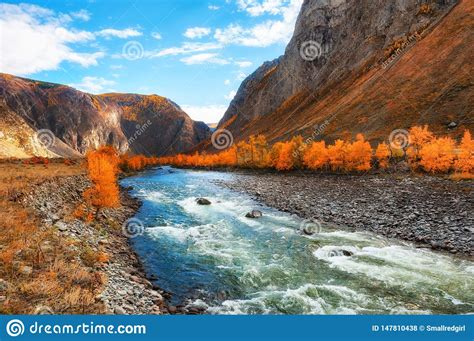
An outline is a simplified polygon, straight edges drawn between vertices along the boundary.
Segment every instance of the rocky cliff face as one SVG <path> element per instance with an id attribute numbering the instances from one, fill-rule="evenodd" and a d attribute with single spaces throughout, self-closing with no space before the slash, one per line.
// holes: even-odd
<path id="1" fill-rule="evenodd" d="M 386 0 L 305 0 L 298 18 L 293 36 L 282 57 L 261 67 L 245 80 L 218 127 L 229 129 L 237 140 L 246 138 L 252 134 L 264 133 L 273 142 L 296 134 L 313 135 L 316 130 L 320 138 L 332 140 L 346 134 L 364 133 L 371 139 L 383 139 L 391 130 L 426 123 L 438 130 L 445 130 L 450 121 L 457 121 L 456 133 L 461 133 L 463 128 L 472 126 L 472 56 L 473 37 L 469 32 L 473 26 L 473 3 L 468 1 L 444 0 L 431 1 L 417 0 L 390 1 Z"/>
<path id="2" fill-rule="evenodd" d="M 0 141 L 4 151 L 3 156 L 15 156 L 13 145 L 25 155 L 43 155 L 76 156 L 83 154 L 87 151 L 107 144 L 112 145 L 121 152 L 143 153 L 149 155 L 161 155 L 187 151 L 209 136 L 209 128 L 203 123 L 193 121 L 176 104 L 165 98 L 155 95 L 149 96 L 122 94 L 93 95 L 84 93 L 67 86 L 35 81 L 4 74 L 0 74 L 0 128 L 3 136 Z M 45 130 L 46 134 L 38 136 L 42 143 L 37 143 L 38 133 Z M 48 135 L 48 130 L 53 133 Z"/>

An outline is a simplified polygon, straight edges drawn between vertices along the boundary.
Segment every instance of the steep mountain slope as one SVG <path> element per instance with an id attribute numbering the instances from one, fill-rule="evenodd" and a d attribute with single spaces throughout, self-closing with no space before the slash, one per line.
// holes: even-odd
<path id="1" fill-rule="evenodd" d="M 371 140 L 385 140 L 393 129 L 409 127 L 416 124 L 429 124 L 435 132 L 459 136 L 464 128 L 474 128 L 473 58 L 474 3 L 470 1 L 439 0 L 430 2 L 419 0 L 388 1 L 384 0 L 305 0 L 297 21 L 294 35 L 283 56 L 271 63 L 266 63 L 244 81 L 219 125 L 233 132 L 236 141 L 254 134 L 264 133 L 272 142 L 299 134 L 329 141 L 362 132 Z"/>
<path id="2" fill-rule="evenodd" d="M 209 137 L 209 129 L 204 123 L 192 121 L 189 117 L 178 105 L 167 99 L 156 95 L 150 96 L 122 94 L 91 95 L 63 85 L 41 82 L 12 76 L 5 74 L 0 74 L 0 144 L 0 156 L 20 156 L 42 155 L 77 156 L 83 154 L 88 150 L 107 144 L 113 145 L 121 152 L 143 153 L 149 155 L 161 155 L 187 151 L 203 140 Z"/>

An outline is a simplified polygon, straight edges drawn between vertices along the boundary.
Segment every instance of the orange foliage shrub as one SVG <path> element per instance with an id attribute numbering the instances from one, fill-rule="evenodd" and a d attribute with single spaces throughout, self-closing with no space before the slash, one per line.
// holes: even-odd
<path id="1" fill-rule="evenodd" d="M 302 155 L 305 151 L 303 138 L 300 136 L 295 136 L 289 141 L 276 143 L 273 147 L 270 153 L 270 164 L 276 169 L 282 171 L 287 170 L 291 170 L 297 168 L 301 168 L 303 165 L 303 159 Z"/>
<path id="2" fill-rule="evenodd" d="M 425 144 L 421 149 L 419 153 L 420 159 L 420 164 L 426 171 L 434 173 L 441 172 L 448 172 L 452 167 L 454 162 L 455 156 L 454 151 L 455 147 L 455 143 L 452 139 L 448 137 L 443 137 L 445 138 L 434 139 L 429 143 Z"/>
<path id="3" fill-rule="evenodd" d="M 412 166 L 416 166 L 420 159 L 420 152 L 423 146 L 428 143 L 432 141 L 434 137 L 433 133 L 430 131 L 427 125 L 423 127 L 419 126 L 412 127 L 409 131 L 409 145 L 406 151 L 408 159 Z"/>
<path id="4" fill-rule="evenodd" d="M 470 174 L 474 174 L 474 141 L 471 136 L 470 132 L 466 130 L 459 146 L 459 153 L 456 160 L 454 164 L 455 171 L 462 174 L 466 175 Z M 464 176 L 467 178 L 469 176 Z"/>
<path id="5" fill-rule="evenodd" d="M 328 150 L 326 147 L 325 141 L 321 141 L 319 142 L 313 142 L 306 150 L 303 156 L 303 162 L 306 167 L 313 170 L 320 170 L 326 167 L 329 160 Z"/>
<path id="6" fill-rule="evenodd" d="M 286 170 L 290 170 L 294 169 L 295 163 L 294 164 L 293 151 L 293 146 L 291 142 L 283 142 L 279 148 L 278 149 L 279 152 L 274 164 L 274 166 L 277 170 L 281 171 Z"/>
<path id="7" fill-rule="evenodd" d="M 123 171 L 127 172 L 132 171 L 139 171 L 149 166 L 157 165 L 159 160 L 157 157 L 146 157 L 142 155 L 133 156 L 129 156 L 125 155 L 121 157 L 120 162 L 120 167 Z"/>
<path id="8" fill-rule="evenodd" d="M 96 151 L 89 152 L 87 155 L 87 164 L 89 177 L 95 186 L 89 189 L 84 192 L 84 196 L 87 202 L 98 208 L 98 209 L 108 207 L 117 207 L 120 201 L 119 196 L 119 189 L 117 183 L 117 177 L 119 169 L 119 158 L 115 150 L 111 147 L 102 147 Z"/>
<path id="9" fill-rule="evenodd" d="M 344 169 L 347 171 L 366 171 L 370 170 L 371 166 L 371 160 L 373 151 L 369 143 L 367 142 L 362 134 L 358 134 L 356 137 L 356 141 L 352 143 L 346 143 L 344 155 L 345 156 L 344 163 Z"/>
<path id="10" fill-rule="evenodd" d="M 344 170 L 344 160 L 345 156 L 346 144 L 343 140 L 336 140 L 334 145 L 330 145 L 328 148 L 328 159 L 331 170 L 336 171 L 340 170 Z"/>
<path id="11" fill-rule="evenodd" d="M 375 156 L 381 169 L 385 169 L 388 167 L 391 154 L 391 151 L 389 147 L 386 143 L 380 143 L 377 148 L 375 152 Z"/>

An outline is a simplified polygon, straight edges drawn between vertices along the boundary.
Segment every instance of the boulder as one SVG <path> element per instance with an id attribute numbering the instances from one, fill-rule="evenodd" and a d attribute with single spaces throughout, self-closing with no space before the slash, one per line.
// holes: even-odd
<path id="1" fill-rule="evenodd" d="M 54 226 L 59 230 L 59 231 L 64 232 L 68 230 L 68 228 L 67 224 L 61 221 L 57 221 L 59 222 L 56 222 Z"/>
<path id="2" fill-rule="evenodd" d="M 207 200 L 209 199 L 203 198 L 197 198 L 196 201 L 197 204 L 200 205 L 211 205 L 211 201 Z"/>
<path id="3" fill-rule="evenodd" d="M 257 210 L 252 210 L 252 211 L 246 214 L 246 218 L 256 219 L 257 218 L 261 218 L 263 215 L 261 211 Z"/>
<path id="4" fill-rule="evenodd" d="M 343 249 L 339 250 L 332 250 L 329 254 L 330 257 L 342 257 L 340 256 L 350 257 L 354 255 L 353 252 L 346 250 Z"/>

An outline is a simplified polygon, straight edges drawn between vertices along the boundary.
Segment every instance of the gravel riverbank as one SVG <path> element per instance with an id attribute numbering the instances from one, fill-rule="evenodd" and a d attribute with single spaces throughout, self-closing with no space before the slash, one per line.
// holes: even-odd
<path id="1" fill-rule="evenodd" d="M 80 176 L 55 177 L 37 186 L 22 198 L 23 204 L 34 209 L 42 219 L 45 226 L 53 226 L 62 237 L 77 241 L 77 245 L 73 245 L 79 255 L 86 248 L 95 252 L 106 252 L 110 257 L 109 261 L 103 264 L 97 264 L 92 270 L 97 270 L 105 274 L 107 280 L 102 291 L 95 299 L 104 303 L 107 314 L 159 314 L 168 312 L 162 295 L 166 295 L 163 291 L 153 286 L 146 276 L 136 255 L 129 245 L 127 239 L 122 232 L 122 224 L 133 216 L 140 206 L 139 202 L 131 198 L 124 190 L 121 194 L 122 204 L 120 208 L 103 210 L 91 224 L 72 217 L 72 212 L 82 201 L 82 192 L 91 185 L 86 176 Z"/>
<path id="2" fill-rule="evenodd" d="M 266 205 L 294 214 L 304 218 L 346 227 L 351 230 L 363 230 L 416 243 L 421 246 L 470 257 L 474 257 L 474 185 L 473 181 L 457 182 L 430 176 L 378 175 L 328 175 L 293 173 L 283 174 L 238 172 L 231 182 L 218 182 L 222 185 L 230 189 L 247 193 Z"/>

